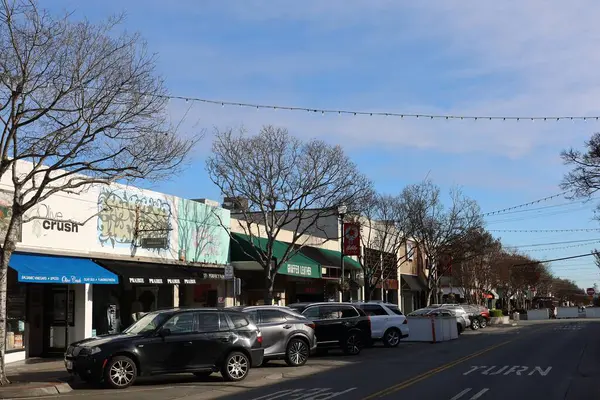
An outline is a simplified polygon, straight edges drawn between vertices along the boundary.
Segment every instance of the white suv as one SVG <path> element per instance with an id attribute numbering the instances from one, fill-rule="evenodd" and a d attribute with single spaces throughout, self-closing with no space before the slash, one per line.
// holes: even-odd
<path id="1" fill-rule="evenodd" d="M 371 321 L 372 338 L 375 342 L 381 340 L 386 347 L 395 347 L 399 344 L 400 340 L 409 336 L 409 329 L 407 320 L 396 304 L 377 302 L 366 302 L 354 303 L 355 306 L 360 308 L 369 316 Z"/>

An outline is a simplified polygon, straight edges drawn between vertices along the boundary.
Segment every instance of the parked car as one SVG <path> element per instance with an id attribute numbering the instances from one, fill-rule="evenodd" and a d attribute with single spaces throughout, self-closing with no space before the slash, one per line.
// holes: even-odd
<path id="1" fill-rule="evenodd" d="M 452 317 L 456 318 L 458 334 L 460 335 L 470 324 L 468 317 L 463 314 L 459 314 L 456 309 L 438 307 L 440 308 L 431 308 L 427 307 L 425 308 L 416 310 L 408 314 L 408 316 L 413 317 L 427 317 L 434 316 L 432 317 L 441 316 Z"/>
<path id="2" fill-rule="evenodd" d="M 463 303 L 462 308 L 469 313 L 469 317 L 471 321 L 471 325 L 470 326 L 472 330 L 476 330 L 480 328 L 484 328 L 487 327 L 488 322 L 490 318 L 489 311 L 487 308 L 477 305 L 464 305 Z"/>
<path id="3" fill-rule="evenodd" d="M 272 306 L 249 306 L 230 308 L 249 314 L 262 332 L 264 353 L 264 361 L 283 359 L 290 366 L 301 366 L 306 363 L 310 355 L 316 351 L 317 341 L 315 334 L 315 324 L 302 315 L 288 307 Z"/>
<path id="4" fill-rule="evenodd" d="M 203 377 L 219 371 L 226 381 L 240 381 L 245 379 L 251 367 L 259 366 L 263 362 L 262 334 L 248 315 L 237 311 L 203 308 L 201 309 L 175 309 L 149 312 L 120 334 L 105 335 L 71 343 L 65 354 L 65 365 L 68 372 L 74 374 L 89 382 L 102 381 L 110 388 L 121 389 L 128 387 L 134 383 L 138 376 L 188 372 Z"/>
<path id="5" fill-rule="evenodd" d="M 315 333 L 317 340 L 318 351 L 323 353 L 332 348 L 341 348 L 345 354 L 352 355 L 358 355 L 365 346 L 371 342 L 371 322 L 369 317 L 360 308 L 348 303 L 322 302 L 324 303 L 294 303 L 287 306 L 295 310 L 315 323 Z"/>
<path id="6" fill-rule="evenodd" d="M 362 302 L 353 304 L 361 309 L 370 317 L 371 325 L 371 336 L 374 341 L 382 341 L 385 347 L 396 347 L 400 342 L 400 340 L 409 336 L 409 332 L 408 321 L 397 305 L 388 303 L 378 302 Z"/>

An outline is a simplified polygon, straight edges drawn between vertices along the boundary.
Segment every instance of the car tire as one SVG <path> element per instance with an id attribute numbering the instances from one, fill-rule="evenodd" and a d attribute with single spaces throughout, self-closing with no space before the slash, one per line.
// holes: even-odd
<path id="1" fill-rule="evenodd" d="M 362 336 L 358 333 L 350 333 L 343 342 L 343 350 L 344 354 L 348 355 L 352 355 L 354 356 L 359 355 L 362 349 L 363 343 Z"/>
<path id="2" fill-rule="evenodd" d="M 475 318 L 473 319 L 472 319 L 470 328 L 475 331 L 476 329 L 477 331 L 480 327 L 480 323 L 479 319 Z"/>
<path id="3" fill-rule="evenodd" d="M 289 342 L 286 349 L 285 360 L 286 364 L 291 367 L 297 367 L 305 365 L 308 359 L 310 354 L 310 350 L 308 345 L 306 341 L 299 338 L 292 338 Z"/>
<path id="4" fill-rule="evenodd" d="M 200 371 L 192 373 L 198 378 L 206 378 L 212 375 L 213 373 L 213 371 L 209 371 L 210 370 L 206 371 Z"/>
<path id="5" fill-rule="evenodd" d="M 482 318 L 480 322 L 480 327 L 482 328 L 486 328 L 488 323 L 487 324 L 487 319 L 483 318 Z"/>
<path id="6" fill-rule="evenodd" d="M 389 328 L 384 334 L 383 339 L 383 343 L 385 347 L 393 348 L 398 346 L 400 342 L 401 338 L 401 332 L 396 328 Z"/>
<path id="7" fill-rule="evenodd" d="M 104 381 L 107 386 L 112 389 L 124 389 L 132 385 L 137 378 L 137 365 L 132 359 L 126 356 L 115 356 L 107 364 L 104 370 Z"/>
<path id="8" fill-rule="evenodd" d="M 221 374 L 225 381 L 234 382 L 240 381 L 244 380 L 247 376 L 250 369 L 250 361 L 248 356 L 241 352 L 236 351 L 229 354 L 225 359 L 221 368 Z"/>

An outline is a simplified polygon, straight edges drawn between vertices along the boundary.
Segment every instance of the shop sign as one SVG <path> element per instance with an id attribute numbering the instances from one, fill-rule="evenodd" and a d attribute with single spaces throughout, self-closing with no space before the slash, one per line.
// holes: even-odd
<path id="1" fill-rule="evenodd" d="M 279 273 L 286 275 L 314 278 L 320 278 L 319 270 L 311 266 L 306 266 L 294 264 L 285 264 L 280 268 Z"/>
<path id="2" fill-rule="evenodd" d="M 148 278 L 130 277 L 128 279 L 129 283 L 134 284 L 155 284 L 159 285 L 164 284 L 196 284 L 196 279 L 166 278 Z"/>
<path id="3" fill-rule="evenodd" d="M 344 237 L 343 238 L 343 251 L 344 255 L 351 256 L 361 256 L 360 235 L 360 225 L 353 223 L 344 223 L 343 226 Z"/>

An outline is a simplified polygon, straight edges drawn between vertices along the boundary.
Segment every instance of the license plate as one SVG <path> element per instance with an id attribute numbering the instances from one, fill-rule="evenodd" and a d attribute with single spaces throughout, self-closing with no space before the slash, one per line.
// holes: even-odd
<path id="1" fill-rule="evenodd" d="M 65 361 L 66 369 L 71 370 L 73 369 L 73 362 L 69 360 L 67 360 Z"/>

